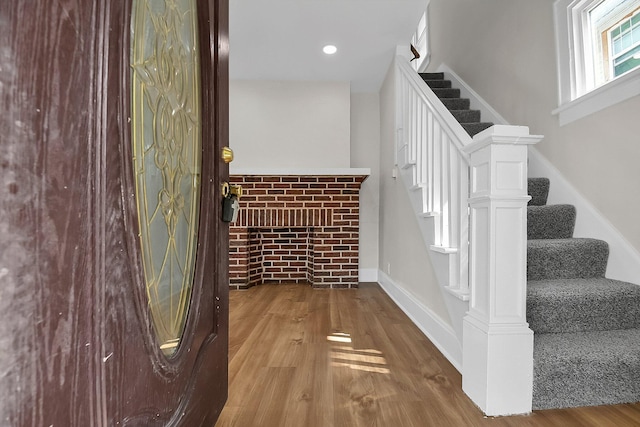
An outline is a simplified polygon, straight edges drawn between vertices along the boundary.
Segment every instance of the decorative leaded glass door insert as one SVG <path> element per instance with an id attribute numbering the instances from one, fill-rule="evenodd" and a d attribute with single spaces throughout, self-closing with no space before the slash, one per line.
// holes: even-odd
<path id="1" fill-rule="evenodd" d="M 134 0 L 131 23 L 132 138 L 135 187 L 140 243 L 147 296 L 159 346 L 166 356 L 170 356 L 177 350 L 183 331 L 190 303 L 196 253 L 200 204 L 201 155 L 200 70 L 198 54 L 196 0 Z"/>

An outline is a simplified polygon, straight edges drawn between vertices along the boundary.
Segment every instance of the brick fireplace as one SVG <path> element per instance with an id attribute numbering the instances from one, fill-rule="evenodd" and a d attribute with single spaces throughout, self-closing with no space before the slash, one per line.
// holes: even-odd
<path id="1" fill-rule="evenodd" d="M 230 184 L 242 185 L 244 194 L 240 199 L 240 211 L 237 221 L 230 226 L 229 273 L 230 287 L 234 289 L 245 289 L 255 285 L 266 283 L 292 282 L 309 283 L 315 288 L 354 288 L 358 287 L 359 227 L 359 189 L 368 174 L 368 170 L 348 169 L 346 173 L 318 174 L 231 174 Z"/>

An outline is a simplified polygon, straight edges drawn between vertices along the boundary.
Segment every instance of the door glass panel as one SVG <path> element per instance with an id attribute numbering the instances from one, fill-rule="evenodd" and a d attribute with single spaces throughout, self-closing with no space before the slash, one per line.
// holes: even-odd
<path id="1" fill-rule="evenodd" d="M 200 202 L 201 140 L 200 83 L 199 50 L 197 32 L 196 0 L 134 0 L 131 21 L 131 87 L 132 114 L 131 121 L 136 200 L 145 285 L 158 343 L 165 355 L 170 356 L 177 350 L 183 331 L 190 302 L 196 255 Z"/>

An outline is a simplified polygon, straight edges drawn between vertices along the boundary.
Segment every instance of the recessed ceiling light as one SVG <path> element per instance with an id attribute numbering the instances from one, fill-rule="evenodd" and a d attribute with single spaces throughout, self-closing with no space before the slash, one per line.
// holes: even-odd
<path id="1" fill-rule="evenodd" d="M 326 54 L 331 55 L 336 53 L 337 51 L 337 47 L 333 45 L 327 45 L 323 47 L 323 52 Z"/>

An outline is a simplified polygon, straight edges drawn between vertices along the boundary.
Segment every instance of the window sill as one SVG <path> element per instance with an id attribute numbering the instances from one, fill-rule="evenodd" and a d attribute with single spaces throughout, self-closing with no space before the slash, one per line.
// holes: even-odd
<path id="1" fill-rule="evenodd" d="M 635 96 L 640 95 L 640 69 L 637 69 L 569 102 L 563 104 L 551 113 L 558 116 L 560 126 L 563 126 Z"/>

